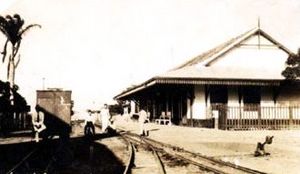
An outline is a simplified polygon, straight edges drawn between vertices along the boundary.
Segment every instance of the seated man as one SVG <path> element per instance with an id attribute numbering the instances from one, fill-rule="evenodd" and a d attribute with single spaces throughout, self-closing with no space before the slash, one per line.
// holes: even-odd
<path id="1" fill-rule="evenodd" d="M 265 142 L 263 143 L 258 142 L 257 145 L 256 149 L 254 153 L 255 158 L 256 157 L 270 155 L 270 153 L 266 152 L 265 149 L 265 145 L 268 144 L 272 144 L 272 139 L 275 137 L 273 136 L 266 136 Z"/>
<path id="2" fill-rule="evenodd" d="M 46 129 L 46 127 L 44 123 L 44 113 L 36 108 L 36 113 L 35 111 L 32 115 L 32 122 L 35 133 L 35 141 L 38 142 L 39 142 L 39 133 L 43 132 L 42 131 Z"/>

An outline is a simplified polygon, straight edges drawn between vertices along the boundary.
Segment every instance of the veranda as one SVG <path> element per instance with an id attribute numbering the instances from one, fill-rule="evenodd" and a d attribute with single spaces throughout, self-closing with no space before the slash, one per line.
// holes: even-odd
<path id="1" fill-rule="evenodd" d="M 300 105 L 287 105 L 265 106 L 256 105 L 234 106 L 228 106 L 224 104 L 215 104 L 207 107 L 207 114 L 208 122 L 211 122 L 208 126 L 216 127 L 220 129 L 227 130 L 247 130 L 268 129 L 272 130 L 285 129 L 295 129 L 300 128 Z M 199 122 L 196 120 L 190 120 L 190 123 L 194 126 L 199 126 Z"/>

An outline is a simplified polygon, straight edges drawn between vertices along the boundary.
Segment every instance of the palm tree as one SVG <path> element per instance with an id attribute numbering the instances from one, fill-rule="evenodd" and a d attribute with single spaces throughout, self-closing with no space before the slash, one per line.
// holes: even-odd
<path id="1" fill-rule="evenodd" d="M 3 51 L 1 52 L 3 56 L 2 59 L 3 64 L 7 58 L 8 57 L 7 75 L 7 79 L 10 83 L 10 86 L 13 87 L 15 83 L 15 71 L 19 64 L 20 60 L 20 54 L 18 54 L 18 53 L 24 33 L 28 31 L 29 29 L 33 27 L 37 27 L 41 28 L 41 25 L 37 24 L 33 24 L 29 25 L 24 28 L 23 29 L 24 21 L 18 14 L 14 14 L 13 16 L 7 15 L 6 17 L 0 16 L 0 30 L 5 36 L 7 40 L 6 41 L 4 45 Z M 9 44 L 10 42 L 11 49 L 7 55 L 8 49 Z"/>

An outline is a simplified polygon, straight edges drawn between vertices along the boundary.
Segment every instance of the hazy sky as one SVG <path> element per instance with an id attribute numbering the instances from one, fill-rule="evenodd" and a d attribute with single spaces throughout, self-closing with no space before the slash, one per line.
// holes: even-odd
<path id="1" fill-rule="evenodd" d="M 0 0 L 0 15 L 19 13 L 25 20 L 25 24 L 37 23 L 42 25 L 42 29 L 34 28 L 24 36 L 20 51 L 22 60 L 17 70 L 16 83 L 21 87 L 20 91 L 26 98 L 30 104 L 34 104 L 36 96 L 35 90 L 43 88 L 43 78 L 45 78 L 45 87 L 57 87 L 72 90 L 76 108 L 86 108 L 94 102 L 99 105 L 103 102 L 111 101 L 113 97 L 132 84 L 137 84 L 166 71 L 183 62 L 211 48 L 256 26 L 258 17 L 260 17 L 262 29 L 290 49 L 295 52 L 300 45 L 300 0 L 294 0 L 14 0 Z M 2 64 L 0 68 L 0 77 L 4 80 L 6 67 Z M 4 38 L 0 34 L 0 48 L 3 47 Z"/>

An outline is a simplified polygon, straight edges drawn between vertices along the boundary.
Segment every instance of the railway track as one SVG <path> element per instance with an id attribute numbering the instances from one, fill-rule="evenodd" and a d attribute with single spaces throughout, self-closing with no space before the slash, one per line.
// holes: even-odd
<path id="1" fill-rule="evenodd" d="M 136 139 L 121 135 L 127 144 L 129 151 L 129 157 L 127 161 L 125 171 L 124 169 L 124 174 L 126 174 L 133 173 L 131 174 L 140 173 L 155 173 L 166 174 L 165 167 L 156 149 L 150 145 L 148 145 Z"/>
<path id="2" fill-rule="evenodd" d="M 116 147 L 117 151 L 115 152 L 111 153 L 110 150 L 106 150 L 102 140 L 96 140 L 88 147 L 93 149 L 88 150 L 87 146 L 82 138 L 73 142 L 76 162 L 77 160 L 77 165 L 67 167 L 63 171 L 68 173 L 69 171 L 85 173 L 97 173 L 107 171 L 118 168 L 118 170 L 114 170 L 125 174 L 130 173 L 158 173 L 162 174 L 169 173 L 214 173 L 218 174 L 233 173 L 238 174 L 240 173 L 261 174 L 265 173 L 259 171 L 222 161 L 214 158 L 191 152 L 175 146 L 157 141 L 146 137 L 142 137 L 136 134 L 125 132 L 118 133 L 122 137 L 115 137 L 115 139 L 107 139 L 107 147 Z M 56 170 L 61 161 L 59 161 L 60 155 L 66 157 L 63 147 L 59 146 L 58 142 L 53 142 L 53 144 L 42 144 L 34 145 L 31 151 L 30 151 L 20 160 L 13 165 L 9 170 L 4 172 L 8 174 L 15 173 L 51 173 Z M 117 158 L 113 158 L 104 164 L 102 159 L 98 159 L 100 156 L 107 155 L 115 156 L 117 152 L 124 152 L 123 156 L 128 160 L 121 163 L 116 163 L 112 165 Z M 125 142 L 128 150 L 128 154 L 125 147 L 121 145 Z M 57 148 L 48 149 L 46 148 L 57 146 Z M 110 165 L 110 169 L 104 169 Z M 104 149 L 108 155 L 104 154 Z M 123 142 L 117 139 L 124 140 Z"/>
<path id="3" fill-rule="evenodd" d="M 39 148 L 35 148 L 28 153 L 17 163 L 10 169 L 6 172 L 6 174 L 17 173 L 18 169 L 20 168 L 25 164 L 25 166 L 26 166 L 25 162 L 26 164 L 27 161 L 38 149 Z M 29 170 L 29 168 L 26 169 Z"/>
<path id="4" fill-rule="evenodd" d="M 263 172 L 259 171 L 241 166 L 233 164 L 234 163 L 225 162 L 214 158 L 191 152 L 175 146 L 157 141 L 149 138 L 144 137 L 140 137 L 139 135 L 131 133 L 123 133 L 123 136 L 128 138 L 137 140 L 137 142 L 139 138 L 141 142 L 156 149 L 162 153 L 165 153 L 177 159 L 180 159 L 185 162 L 196 166 L 202 171 L 205 172 L 220 174 L 230 173 L 241 174 L 266 174 Z"/>
<path id="5" fill-rule="evenodd" d="M 46 143 L 43 143 L 39 144 L 33 144 L 34 148 L 15 164 L 8 170 L 4 172 L 7 174 L 30 173 L 52 173 L 52 170 L 56 164 L 59 155 L 57 154 L 63 154 L 62 149 L 64 148 L 64 144 L 60 144 L 57 148 L 52 149 L 48 147 L 52 146 L 52 148 L 55 144 L 55 143 L 50 145 L 50 146 Z"/>

